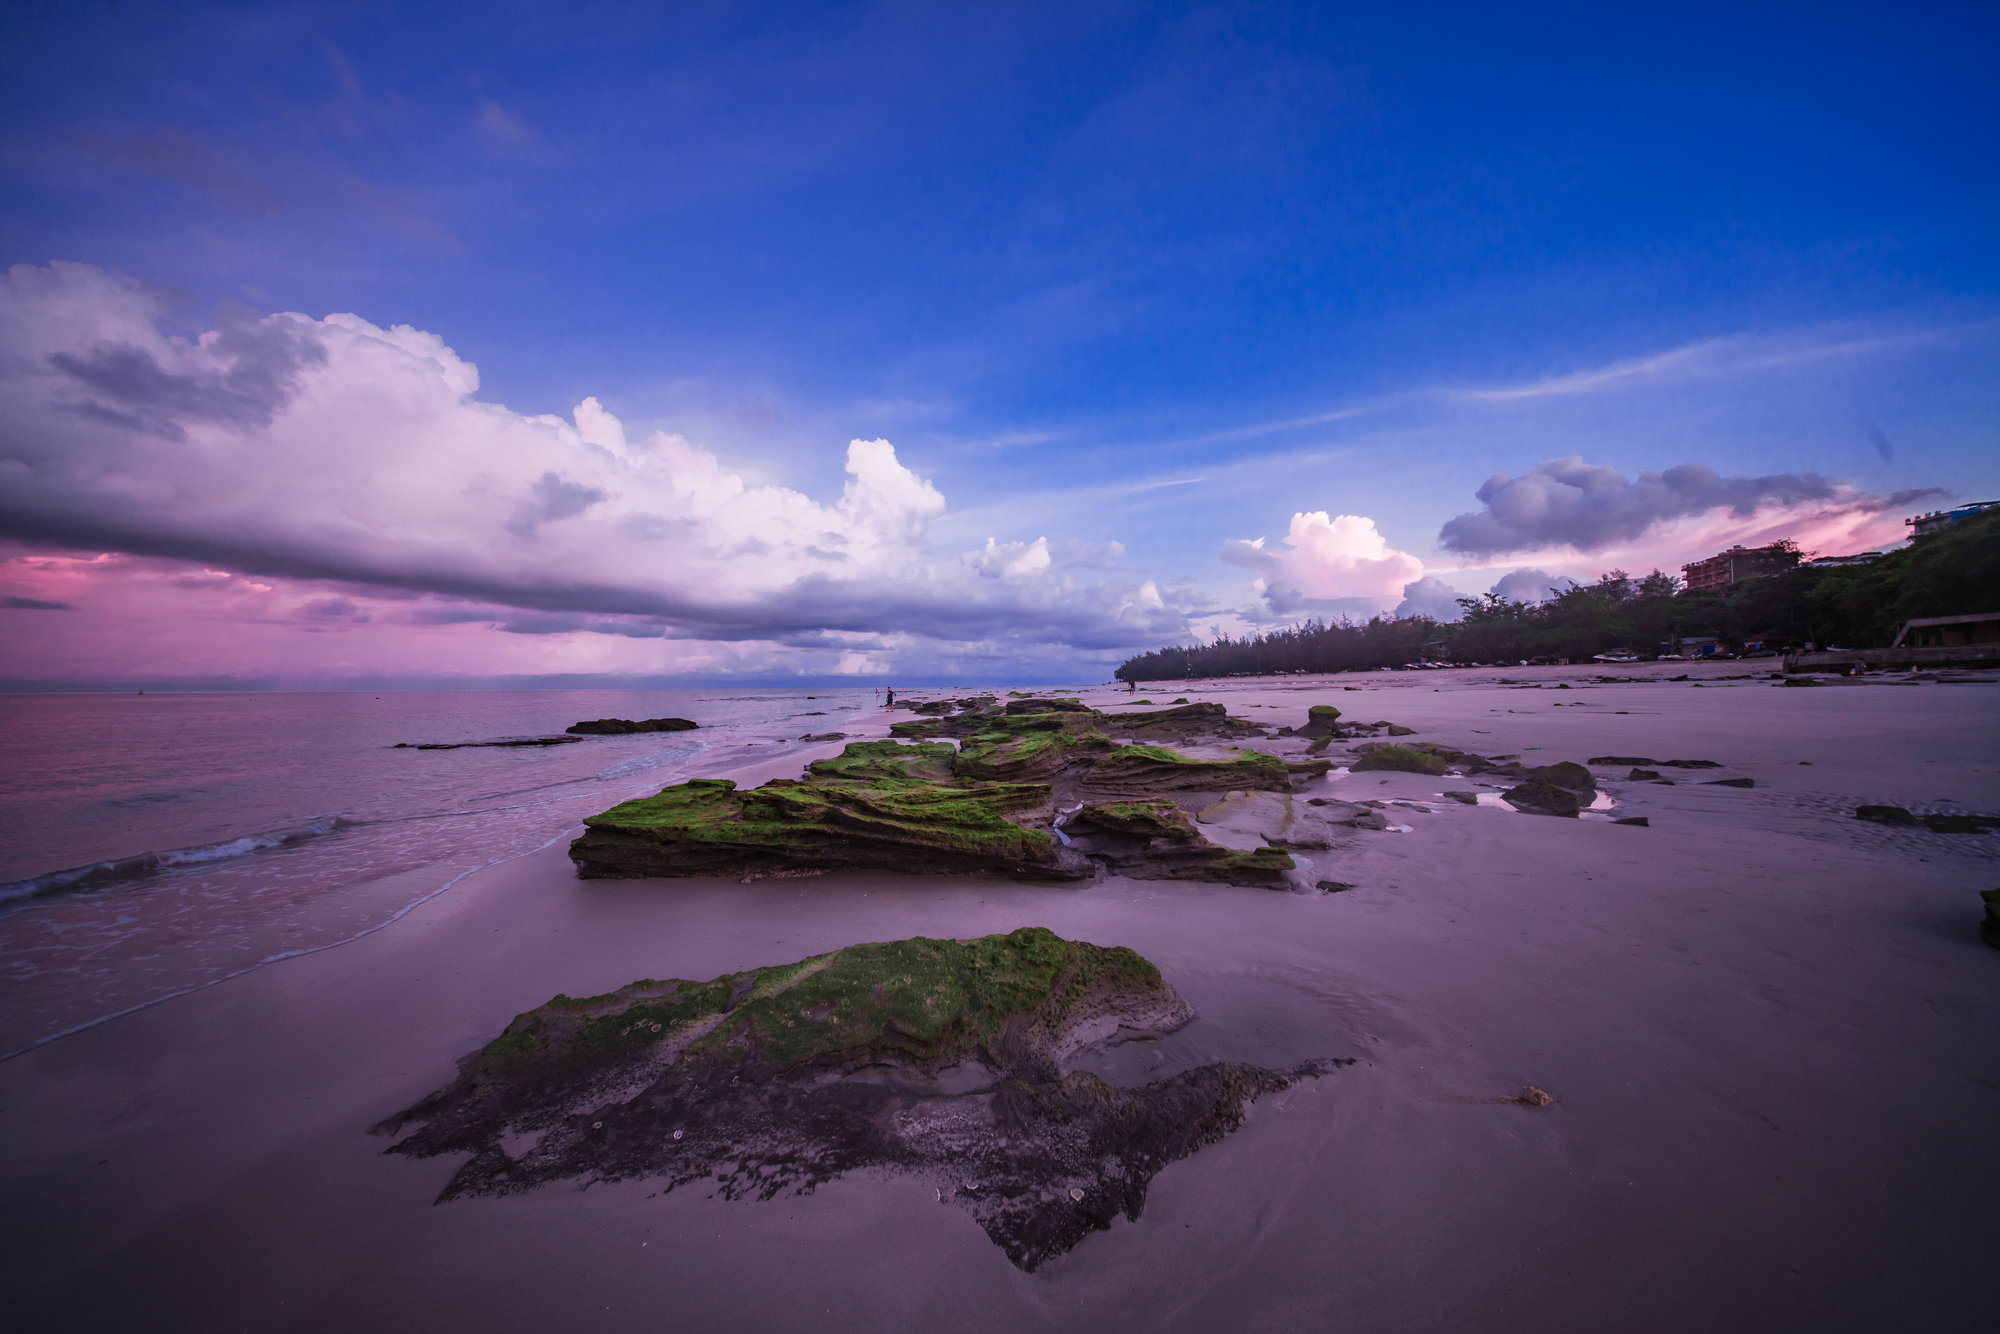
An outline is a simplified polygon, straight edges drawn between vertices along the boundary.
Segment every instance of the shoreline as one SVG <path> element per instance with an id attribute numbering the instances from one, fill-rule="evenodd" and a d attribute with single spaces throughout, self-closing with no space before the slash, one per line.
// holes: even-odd
<path id="1" fill-rule="evenodd" d="M 374 933 L 155 1005 L 0 1064 L 9 1217 L 3 1268 L 28 1328 L 223 1328 L 560 1328 L 655 1329 L 668 1309 L 684 1328 L 963 1326 L 970 1310 L 988 1327 L 1484 1329 L 1969 1327 L 2000 1300 L 1983 1237 L 2000 1170 L 1988 1130 L 2000 1105 L 2000 957 L 1978 939 L 1978 890 L 1996 882 L 1992 837 L 1883 829 L 1839 809 L 1848 799 L 2000 808 L 2000 692 L 1875 686 L 1779 691 L 1760 682 L 1594 685 L 1555 667 L 1535 691 L 1411 672 L 1173 685 L 1259 722 L 1297 726 L 1311 702 L 1417 727 L 1419 737 L 1492 753 L 1541 746 L 1553 760 L 1609 753 L 1713 757 L 1756 789 L 1613 784 L 1624 807 L 1653 817 L 1644 830 L 1471 807 L 1410 816 L 1411 834 L 1369 834 L 1320 863 L 1359 887 L 1327 896 L 1116 878 L 1083 888 L 852 873 L 801 881 L 577 881 L 556 845 L 479 870 Z M 1171 1039 L 1117 1055 L 1133 1074 L 1214 1058 L 1268 1062 L 1355 1055 L 1362 1063 L 1254 1106 L 1243 1130 L 1160 1173 L 1145 1212 L 1029 1276 L 1012 1269 L 969 1219 L 893 1177 L 846 1177 L 809 1197 L 736 1204 L 641 1182 L 431 1205 L 456 1162 L 392 1157 L 366 1127 L 448 1081 L 453 1061 L 556 992 L 587 995 L 645 976 L 706 977 L 872 939 L 983 934 L 1024 925 L 1138 950 L 1159 965 L 1202 1017 Z M 720 758 L 688 776 L 789 777 L 835 743 L 784 756 Z M 1557 1101 L 1536 1111 L 1481 1100 L 1546 1087 Z M 1083 698 L 1115 710 L 1134 698 L 1108 689 Z M 848 735 L 880 737 L 900 710 Z"/>

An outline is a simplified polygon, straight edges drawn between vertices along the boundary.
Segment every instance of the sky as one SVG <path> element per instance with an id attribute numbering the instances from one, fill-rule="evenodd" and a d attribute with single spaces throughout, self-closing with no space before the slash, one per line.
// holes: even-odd
<path id="1" fill-rule="evenodd" d="M 1458 596 L 1538 597 L 1564 580 L 1679 566 L 1741 541 L 1840 555 L 1901 542 L 1907 515 L 2000 494 L 2000 79 L 2000 12 L 1987 5 L 1573 7 L 1100 4 L 253 5 L 15 2 L 0 19 L 0 681 L 4 686 L 1096 681 L 1136 651 L 1323 618 L 1455 613 Z"/>

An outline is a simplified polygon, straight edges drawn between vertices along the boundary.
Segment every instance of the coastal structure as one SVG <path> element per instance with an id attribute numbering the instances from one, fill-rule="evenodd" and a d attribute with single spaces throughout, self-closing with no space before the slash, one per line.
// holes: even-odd
<path id="1" fill-rule="evenodd" d="M 1880 668 L 1907 668 L 1951 666 L 1986 667 L 2000 666 L 2000 611 L 1964 615 L 1911 619 L 1905 623 L 1889 648 L 1864 650 L 1842 649 L 1794 654 L 1785 659 L 1786 672 Z"/>
<path id="2" fill-rule="evenodd" d="M 1925 537 L 1945 530 L 1981 513 L 2000 508 L 2000 501 L 1967 502 L 1948 510 L 1932 511 L 1905 519 L 1905 523 L 1911 530 L 1912 538 Z"/>
<path id="3" fill-rule="evenodd" d="M 1686 589 L 1691 592 L 1726 588 L 1747 579 L 1778 573 L 1798 565 L 1800 557 L 1797 548 L 1784 541 L 1761 547 L 1747 548 L 1737 545 L 1706 559 L 1682 566 Z"/>

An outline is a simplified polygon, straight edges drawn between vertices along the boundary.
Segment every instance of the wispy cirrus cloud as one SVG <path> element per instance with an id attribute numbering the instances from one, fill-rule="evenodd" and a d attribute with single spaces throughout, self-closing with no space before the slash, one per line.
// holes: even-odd
<path id="1" fill-rule="evenodd" d="M 1776 336 L 1730 335 L 1698 340 L 1662 351 L 1512 384 L 1447 389 L 1439 392 L 1447 398 L 1470 403 L 1500 404 L 1625 390 L 1667 383 L 1758 373 L 1832 360 L 1906 351 L 1922 344 L 1991 328 L 1989 323 L 1926 327 L 1875 333 L 1804 330 Z"/>

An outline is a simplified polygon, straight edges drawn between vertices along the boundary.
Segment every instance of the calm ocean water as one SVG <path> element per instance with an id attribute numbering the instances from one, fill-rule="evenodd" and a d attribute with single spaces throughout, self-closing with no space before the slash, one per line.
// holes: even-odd
<path id="1" fill-rule="evenodd" d="M 874 691 L 848 690 L 440 692 L 0 696 L 0 1059 L 72 1029 L 297 953 L 336 944 L 382 926 L 475 869 L 531 851 L 565 835 L 583 816 L 681 779 L 693 765 L 802 749 L 801 734 L 841 730 L 842 720 L 878 707 Z M 444 742 L 555 734 L 582 718 L 690 717 L 699 731 L 589 738 L 557 747 L 395 750 L 395 742 Z"/>

